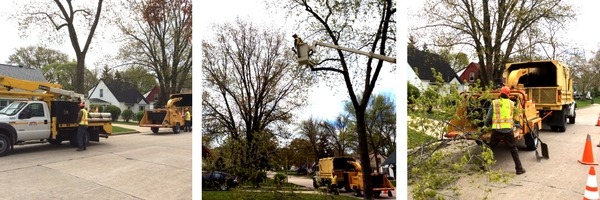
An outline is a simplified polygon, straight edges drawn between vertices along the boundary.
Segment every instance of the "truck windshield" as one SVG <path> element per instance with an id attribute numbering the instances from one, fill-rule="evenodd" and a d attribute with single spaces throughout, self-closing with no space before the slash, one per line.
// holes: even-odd
<path id="1" fill-rule="evenodd" d="M 1 110 L 0 109 L 0 114 L 3 114 L 11 116 L 16 114 L 20 110 L 28 103 L 24 102 L 13 102 Z"/>

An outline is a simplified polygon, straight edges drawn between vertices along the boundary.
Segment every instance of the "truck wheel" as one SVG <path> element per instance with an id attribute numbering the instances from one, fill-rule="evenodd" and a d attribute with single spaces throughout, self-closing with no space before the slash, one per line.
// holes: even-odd
<path id="1" fill-rule="evenodd" d="M 62 143 L 62 139 L 58 139 L 58 138 L 56 139 L 50 139 L 47 141 L 51 144 L 56 145 L 60 145 Z"/>
<path id="2" fill-rule="evenodd" d="M 159 129 L 160 128 L 155 127 L 151 127 L 151 131 L 154 133 L 158 133 Z"/>
<path id="3" fill-rule="evenodd" d="M 388 190 L 388 197 L 393 197 L 392 191 L 390 190 Z"/>
<path id="4" fill-rule="evenodd" d="M 533 129 L 529 134 L 525 135 L 525 143 L 527 147 L 527 149 L 532 151 L 537 149 L 539 132 L 537 125 L 534 125 Z"/>
<path id="5" fill-rule="evenodd" d="M 180 125 L 181 124 L 177 123 L 176 124 L 173 128 L 173 132 L 177 134 L 180 132 Z"/>
<path id="6" fill-rule="evenodd" d="M 381 195 L 381 191 L 374 191 L 374 197 L 379 197 Z"/>
<path id="7" fill-rule="evenodd" d="M 0 134 L 0 157 L 3 156 L 7 155 L 11 149 L 10 147 L 10 145 L 11 147 L 9 137 L 4 134 Z"/>
<path id="8" fill-rule="evenodd" d="M 361 196 L 361 190 L 356 187 L 354 187 L 353 192 L 354 196 L 358 197 Z"/>

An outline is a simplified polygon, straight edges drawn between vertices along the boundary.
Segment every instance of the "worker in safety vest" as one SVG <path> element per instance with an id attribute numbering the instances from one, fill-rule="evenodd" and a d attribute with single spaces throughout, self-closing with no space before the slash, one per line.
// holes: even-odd
<path id="1" fill-rule="evenodd" d="M 184 116 L 184 132 L 191 132 L 191 114 L 189 110 L 189 108 L 185 108 L 185 112 L 183 118 Z"/>
<path id="2" fill-rule="evenodd" d="M 88 113 L 86 109 L 85 108 L 85 104 L 86 103 L 82 102 L 79 105 L 80 109 L 77 120 L 78 124 L 77 135 L 77 141 L 78 147 L 77 151 L 81 151 L 86 150 L 86 141 L 88 136 L 87 132 L 88 124 Z"/>
<path id="3" fill-rule="evenodd" d="M 515 112 L 514 107 L 515 107 L 514 102 L 509 99 L 510 89 L 504 85 L 500 90 L 500 98 L 492 101 L 492 104 L 488 110 L 486 121 L 486 126 L 492 128 L 491 144 L 489 145 L 493 148 L 498 144 L 500 140 L 503 140 L 510 149 L 513 160 L 515 164 L 516 172 L 517 176 L 526 172 L 522 165 L 518 154 L 518 150 L 515 144 L 515 141 L 513 127 L 515 126 L 514 121 Z"/>

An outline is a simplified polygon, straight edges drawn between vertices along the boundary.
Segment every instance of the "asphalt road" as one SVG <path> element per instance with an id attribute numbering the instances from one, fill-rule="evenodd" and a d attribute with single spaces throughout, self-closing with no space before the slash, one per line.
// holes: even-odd
<path id="1" fill-rule="evenodd" d="M 306 187 L 307 188 L 314 189 L 312 179 L 304 176 L 297 176 L 289 175 L 288 178 L 288 182 L 294 184 Z M 388 197 L 387 194 L 381 194 L 380 197 L 374 199 L 396 199 L 396 193 L 395 189 L 392 193 L 393 197 Z M 354 197 L 352 192 L 345 192 L 343 188 L 340 191 L 340 195 L 342 195 Z M 271 179 L 276 174 L 272 172 L 268 172 L 267 174 Z M 314 193 L 318 193 L 318 191 L 314 190 Z M 362 199 L 362 198 L 363 197 L 359 198 Z"/>
<path id="2" fill-rule="evenodd" d="M 512 177 L 508 184 L 501 183 L 485 184 L 489 181 L 476 176 L 462 178 L 457 182 L 462 194 L 458 199 L 484 199 L 485 193 L 481 186 L 490 188 L 492 190 L 487 199 L 544 199 L 548 200 L 557 199 L 583 199 L 588 176 L 589 166 L 581 164 L 577 161 L 582 159 L 587 136 L 590 133 L 594 159 L 598 163 L 600 155 L 600 148 L 595 146 L 600 143 L 600 126 L 596 126 L 600 110 L 600 105 L 594 105 L 587 108 L 577 110 L 576 124 L 568 124 L 566 132 L 552 132 L 546 126 L 540 133 L 540 137 L 548 146 L 550 159 L 537 160 L 534 151 L 519 150 L 519 154 L 524 167 L 528 171 L 524 174 Z M 494 152 L 497 162 L 493 169 L 499 169 L 514 174 L 515 168 L 507 146 L 500 146 Z M 597 174 L 600 170 L 596 164 L 595 170 Z M 598 175 L 596 175 L 596 181 L 598 181 Z"/>
<path id="3" fill-rule="evenodd" d="M 141 133 L 114 136 L 107 139 L 101 138 L 99 143 L 91 142 L 86 151 L 78 152 L 66 142 L 59 146 L 48 144 L 36 144 L 16 146 L 11 154 L 0 158 L 0 199 L 171 199 L 192 199 L 192 154 L 191 133 L 183 133 L 177 134 L 169 133 L 170 129 L 163 129 L 157 134 L 152 134 L 149 129 L 141 129 Z"/>

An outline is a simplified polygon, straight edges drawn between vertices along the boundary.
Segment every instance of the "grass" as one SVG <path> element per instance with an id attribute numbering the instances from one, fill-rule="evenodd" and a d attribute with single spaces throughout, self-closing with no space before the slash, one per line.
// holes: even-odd
<path id="1" fill-rule="evenodd" d="M 279 200 L 289 199 L 310 200 L 323 200 L 327 199 L 344 200 L 355 200 L 356 198 L 345 196 L 325 194 L 313 194 L 291 193 L 267 192 L 259 192 L 243 191 L 233 190 L 231 191 L 202 191 L 202 199 L 207 200 L 221 200 L 244 199 Z"/>
<path id="2" fill-rule="evenodd" d="M 135 126 L 139 126 L 139 122 L 135 121 L 126 122 L 124 121 L 114 121 L 111 123 L 116 124 L 122 124 Z"/>
<path id="3" fill-rule="evenodd" d="M 427 135 L 416 131 L 410 128 L 408 128 L 407 133 L 408 134 L 407 137 L 408 141 L 407 142 L 408 149 L 409 149 L 420 146 L 421 145 L 429 141 L 432 141 L 436 139 L 431 136 Z"/>
<path id="4" fill-rule="evenodd" d="M 591 105 L 591 100 L 587 99 L 589 100 L 576 100 L 577 106 L 577 108 L 583 108 L 587 107 Z M 600 97 L 594 97 L 594 103 L 600 103 Z"/>
<path id="5" fill-rule="evenodd" d="M 127 132 L 137 131 L 136 130 L 124 128 L 122 127 L 112 125 L 113 133 L 111 134 L 115 135 Z"/>

